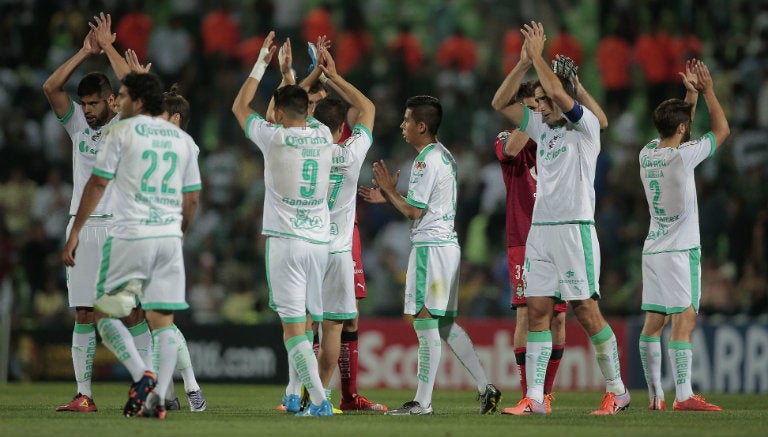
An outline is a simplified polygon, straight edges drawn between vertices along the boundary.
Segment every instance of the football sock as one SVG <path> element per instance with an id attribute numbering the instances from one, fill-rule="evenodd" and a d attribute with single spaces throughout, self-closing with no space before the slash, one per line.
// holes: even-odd
<path id="1" fill-rule="evenodd" d="M 416 394 L 414 400 L 424 407 L 431 406 L 432 394 L 441 356 L 441 341 L 439 332 L 437 319 L 414 319 L 414 327 L 418 341 L 418 366 L 417 375 L 418 381 Z"/>
<path id="2" fill-rule="evenodd" d="M 516 363 L 518 367 L 520 379 L 520 385 L 523 397 L 527 397 L 527 389 L 526 366 L 525 364 L 526 360 L 526 347 L 519 348 L 515 348 L 514 351 Z"/>
<path id="3" fill-rule="evenodd" d="M 624 394 L 626 389 L 621 378 L 619 358 L 616 338 L 610 326 L 608 324 L 598 333 L 589 338 L 595 349 L 597 363 L 606 381 L 606 391 L 616 394 Z"/>
<path id="4" fill-rule="evenodd" d="M 358 331 L 350 332 L 342 331 L 341 336 L 341 343 L 340 354 L 338 362 L 342 400 L 350 401 L 357 392 L 357 388 L 358 350 Z"/>
<path id="5" fill-rule="evenodd" d="M 81 324 L 75 323 L 73 331 L 72 344 L 71 351 L 78 393 L 92 397 L 91 383 L 96 346 L 96 335 L 94 323 L 86 324 Z"/>
<path id="6" fill-rule="evenodd" d="M 131 375 L 133 382 L 138 382 L 142 377 L 145 371 L 154 369 L 148 367 L 141 357 L 128 330 L 119 319 L 107 318 L 103 318 L 97 323 L 97 328 L 105 347 L 113 353 L 116 357 L 127 369 Z"/>
<path id="7" fill-rule="evenodd" d="M 176 367 L 179 345 L 179 341 L 174 324 L 156 329 L 152 331 L 154 360 L 157 368 L 157 384 L 156 393 L 161 397 L 161 405 L 164 405 L 167 394 L 168 388 L 172 381 L 173 373 Z"/>
<path id="8" fill-rule="evenodd" d="M 692 351 L 692 346 L 690 342 L 674 341 L 670 341 L 668 347 L 668 353 L 674 376 L 676 397 L 677 401 L 683 401 L 689 398 L 693 395 L 691 379 Z"/>
<path id="9" fill-rule="evenodd" d="M 314 405 L 320 405 L 325 398 L 325 392 L 320 379 L 317 360 L 312 350 L 312 346 L 306 336 L 297 336 L 287 340 L 285 344 L 289 360 L 293 362 L 300 382 L 310 394 L 310 399 Z"/>
<path id="10" fill-rule="evenodd" d="M 133 341 L 141 357 L 144 361 L 146 365 L 156 373 L 157 369 L 155 363 L 153 362 L 152 343 L 152 335 L 149 329 L 149 326 L 145 319 L 139 323 L 127 329 L 133 337 Z"/>
<path id="11" fill-rule="evenodd" d="M 195 391 L 200 389 L 195 377 L 190 355 L 186 340 L 183 334 L 174 323 L 174 325 L 172 325 L 177 337 L 178 344 L 177 359 L 177 363 L 176 367 L 180 372 L 182 376 L 184 384 L 185 392 Z"/>
<path id="12" fill-rule="evenodd" d="M 639 344 L 639 349 L 642 366 L 649 393 L 649 400 L 653 401 L 654 395 L 657 399 L 664 400 L 664 392 L 661 383 L 661 368 L 662 364 L 661 343 L 661 338 L 645 335 L 640 335 Z"/>
<path id="13" fill-rule="evenodd" d="M 540 403 L 544 401 L 544 385 L 548 363 L 552 353 L 552 339 L 551 331 L 528 331 L 526 350 L 526 361 L 527 397 L 532 399 Z"/>
<path id="14" fill-rule="evenodd" d="M 484 392 L 489 381 L 472 342 L 470 338 L 460 325 L 457 324 L 452 317 L 442 317 L 438 323 L 440 336 L 446 343 L 454 354 L 471 375 L 475 381 L 479 392 Z"/>
<path id="15" fill-rule="evenodd" d="M 549 360 L 545 377 L 544 388 L 544 393 L 547 394 L 552 392 L 554 382 L 564 351 L 565 344 L 561 345 L 552 345 L 552 353 Z"/>

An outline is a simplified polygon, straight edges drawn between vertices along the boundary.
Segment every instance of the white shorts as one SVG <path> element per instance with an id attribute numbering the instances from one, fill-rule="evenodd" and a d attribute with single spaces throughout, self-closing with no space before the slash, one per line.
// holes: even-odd
<path id="1" fill-rule="evenodd" d="M 270 294 L 269 303 L 271 308 L 276 311 L 283 322 L 290 323 L 296 323 L 305 322 L 307 312 L 316 321 L 323 321 L 322 285 L 327 267 L 328 257 L 328 245 L 310 243 L 300 239 L 273 237 L 269 236 L 266 242 L 266 268 Z"/>
<path id="2" fill-rule="evenodd" d="M 416 246 L 411 249 L 407 268 L 404 305 L 404 314 L 416 315 L 425 306 L 432 316 L 446 316 L 453 317 L 457 316 L 459 273 L 461 251 L 458 245 L 446 245 L 444 246 Z"/>
<path id="3" fill-rule="evenodd" d="M 330 320 L 347 320 L 354 319 L 357 314 L 355 291 L 354 268 L 354 262 L 351 252 L 330 253 L 328 259 L 328 263 L 322 287 L 323 318 Z"/>
<path id="4" fill-rule="evenodd" d="M 102 247 L 108 236 L 108 230 L 113 221 L 112 218 L 90 218 L 81 229 L 79 236 L 79 242 L 76 252 L 75 267 L 66 267 L 66 274 L 69 303 L 69 307 L 92 307 L 96 296 L 96 283 Z M 74 222 L 74 217 L 71 217 L 66 232 L 67 240 Z"/>
<path id="5" fill-rule="evenodd" d="M 189 307 L 185 300 L 186 279 L 182 249 L 182 241 L 180 237 L 166 237 L 131 240 L 109 237 L 103 247 L 98 281 L 96 287 L 97 297 L 103 294 L 112 294 L 120 290 L 130 282 L 140 281 L 141 285 L 137 294 L 143 308 L 149 310 L 183 310 Z"/>
<path id="6" fill-rule="evenodd" d="M 576 300 L 585 300 L 595 295 L 599 296 L 600 251 L 595 229 L 593 224 L 561 224 L 557 225 L 535 225 L 531 227 L 526 245 L 525 276 L 525 296 L 553 297 L 557 300 L 565 301 Z"/>
<path id="7" fill-rule="evenodd" d="M 682 312 L 690 306 L 697 312 L 699 308 L 701 285 L 701 255 L 699 247 L 685 251 L 673 252 L 666 252 L 642 255 L 642 275 L 643 279 L 642 302 L 641 310 L 659 312 L 665 314 L 673 314 Z"/>

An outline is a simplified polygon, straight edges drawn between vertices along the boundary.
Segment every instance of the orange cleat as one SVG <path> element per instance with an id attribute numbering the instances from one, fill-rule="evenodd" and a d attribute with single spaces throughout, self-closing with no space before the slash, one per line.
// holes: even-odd
<path id="1" fill-rule="evenodd" d="M 547 409 L 545 402 L 538 402 L 525 396 L 515 407 L 506 408 L 501 411 L 502 414 L 515 415 L 544 414 L 551 414 Z"/>
<path id="2" fill-rule="evenodd" d="M 589 414 L 593 415 L 615 415 L 620 411 L 628 408 L 630 403 L 630 395 L 628 390 L 625 390 L 625 394 L 617 395 L 611 392 L 605 393 L 599 409 Z"/>
<path id="3" fill-rule="evenodd" d="M 718 412 L 722 411 L 722 408 L 716 405 L 709 403 L 699 394 L 695 394 L 685 400 L 680 402 L 676 400 L 673 405 L 673 411 L 705 411 Z"/>
<path id="4" fill-rule="evenodd" d="M 660 399 L 656 396 L 654 396 L 652 400 L 650 402 L 648 408 L 648 410 L 666 411 L 665 399 Z"/>

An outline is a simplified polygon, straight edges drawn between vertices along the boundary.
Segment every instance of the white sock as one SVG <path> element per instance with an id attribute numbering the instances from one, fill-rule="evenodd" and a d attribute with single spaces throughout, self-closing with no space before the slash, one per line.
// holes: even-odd
<path id="1" fill-rule="evenodd" d="M 142 377 L 145 371 L 152 370 L 144 361 L 141 357 L 128 330 L 119 319 L 107 318 L 103 318 L 97 323 L 97 328 L 103 343 L 127 369 L 131 375 L 133 382 L 138 382 Z"/>
<path id="2" fill-rule="evenodd" d="M 436 377 L 441 357 L 442 347 L 437 319 L 414 319 L 414 327 L 418 341 L 418 368 L 417 372 L 418 381 L 416 394 L 414 400 L 418 402 L 424 408 L 431 406 L 432 396 Z"/>
<path id="3" fill-rule="evenodd" d="M 472 376 L 476 382 L 478 391 L 482 393 L 489 382 L 485 371 L 475 349 L 472 341 L 465 331 L 451 318 L 447 318 L 440 319 L 439 326 L 439 332 L 440 336 L 447 344 L 453 353 Z"/>
<path id="4" fill-rule="evenodd" d="M 94 323 L 86 324 L 81 324 L 75 323 L 73 331 L 72 346 L 71 351 L 78 393 L 92 398 L 91 382 L 96 346 L 96 335 Z"/>
<path id="5" fill-rule="evenodd" d="M 181 373 L 184 383 L 185 392 L 196 391 L 200 389 L 195 377 L 190 355 L 185 337 L 174 323 L 173 327 L 176 334 L 178 343 L 177 360 L 177 365 L 176 367 Z"/>
<path id="6" fill-rule="evenodd" d="M 661 341 L 660 337 L 640 335 L 639 348 L 641 361 L 645 377 L 649 392 L 649 400 L 653 401 L 654 397 L 660 400 L 664 400 L 664 392 L 661 383 L 661 368 L 662 362 L 661 345 Z"/>
<path id="7" fill-rule="evenodd" d="M 149 329 L 149 326 L 145 319 L 133 327 L 127 328 L 133 337 L 133 341 L 141 357 L 149 368 L 153 370 L 153 372 L 157 373 L 157 367 L 153 360 L 152 345 L 152 334 Z"/>
<path id="8" fill-rule="evenodd" d="M 544 331 L 528 332 L 526 348 L 526 365 L 527 397 L 541 403 L 544 401 L 544 385 L 548 363 L 552 353 L 552 339 L 551 330 Z"/>
<path id="9" fill-rule="evenodd" d="M 619 395 L 625 393 L 626 389 L 621 378 L 619 358 L 618 353 L 617 340 L 610 326 L 606 324 L 606 326 L 598 333 L 589 338 L 595 349 L 597 363 L 606 381 L 606 392 L 612 392 Z"/>
<path id="10" fill-rule="evenodd" d="M 175 326 L 172 325 L 152 330 L 154 360 L 158 370 L 156 392 L 161 397 L 161 405 L 164 405 L 169 385 L 172 383 L 173 372 L 176 367 L 176 363 L 178 354 L 179 341 L 175 331 Z"/>
<path id="11" fill-rule="evenodd" d="M 319 405 L 326 399 L 325 392 L 320 379 L 318 364 L 312 348 L 312 344 L 308 341 L 306 335 L 301 335 L 288 339 L 285 343 L 289 361 L 292 361 L 298 374 L 299 381 L 303 384 L 310 395 L 310 399 L 314 405 Z"/>
<path id="12" fill-rule="evenodd" d="M 668 347 L 668 354 L 670 359 L 670 363 L 675 380 L 676 401 L 682 401 L 686 400 L 693 395 L 691 379 L 692 355 L 692 350 L 691 343 L 679 341 L 670 341 Z"/>

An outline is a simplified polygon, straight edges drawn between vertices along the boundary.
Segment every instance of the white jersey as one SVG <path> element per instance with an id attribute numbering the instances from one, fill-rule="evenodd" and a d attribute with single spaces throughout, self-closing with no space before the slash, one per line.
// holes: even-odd
<path id="1" fill-rule="evenodd" d="M 265 163 L 265 183 L 266 189 L 263 218 L 263 234 L 278 237 L 295 238 L 318 244 L 328 244 L 330 240 L 330 216 L 327 202 L 333 147 L 333 138 L 328 128 L 313 118 L 307 119 L 307 127 L 286 127 L 268 122 L 255 112 L 246 122 L 245 132 L 247 137 L 257 145 L 264 155 Z"/>
<path id="2" fill-rule="evenodd" d="M 359 124 L 354 127 L 351 135 L 344 143 L 334 147 L 333 151 L 328 198 L 328 203 L 331 223 L 330 228 L 331 238 L 330 253 L 347 252 L 352 250 L 352 245 L 357 196 L 357 186 L 361 168 L 373 140 L 371 132 L 364 126 Z"/>
<path id="3" fill-rule="evenodd" d="M 594 222 L 595 198 L 594 183 L 597 157 L 601 149 L 599 120 L 589 109 L 576 103 L 574 111 L 583 110 L 581 118 L 573 122 L 566 117 L 567 123 L 563 126 L 552 128 L 543 121 L 541 114 L 533 111 L 524 106 L 524 117 L 520 129 L 537 143 L 537 156 L 536 165 L 537 177 L 536 200 L 533 211 L 532 225 L 542 225 L 568 223 L 590 223 Z"/>
<path id="4" fill-rule="evenodd" d="M 430 144 L 423 149 L 415 159 L 412 165 L 406 202 L 411 205 L 425 210 L 421 217 L 412 221 L 411 226 L 410 238 L 414 246 L 458 244 L 457 235 L 454 228 L 457 200 L 457 165 L 451 153 L 440 142 Z"/>
<path id="5" fill-rule="evenodd" d="M 640 174 L 647 200 L 651 219 L 649 231 L 644 244 L 643 254 L 649 254 L 672 251 L 686 251 L 700 246 L 700 238 L 698 208 L 694 172 L 696 166 L 714 153 L 716 146 L 714 135 L 710 132 L 698 140 L 686 142 L 676 147 L 657 148 L 660 139 L 655 139 L 646 145 L 639 154 Z"/>
<path id="6" fill-rule="evenodd" d="M 201 190 L 201 181 L 198 163 L 199 148 L 187 133 L 165 120 L 144 115 L 137 115 L 116 124 L 107 129 L 102 150 L 98 153 L 92 174 L 113 180 L 114 190 L 113 195 L 114 223 L 110 231 L 111 236 L 124 239 L 171 236 L 182 236 L 181 226 L 183 193 Z"/>
<path id="7" fill-rule="evenodd" d="M 94 129 L 88 125 L 82 107 L 70 100 L 70 108 L 66 115 L 59 119 L 72 140 L 73 180 L 73 189 L 70 207 L 70 215 L 76 215 L 84 188 L 92 173 L 93 166 L 96 161 L 96 155 L 102 146 L 103 130 L 119 120 L 119 115 L 115 116 L 99 129 Z M 112 209 L 110 203 L 112 188 L 110 184 L 105 191 L 100 201 L 90 216 L 106 217 L 112 215 Z"/>

